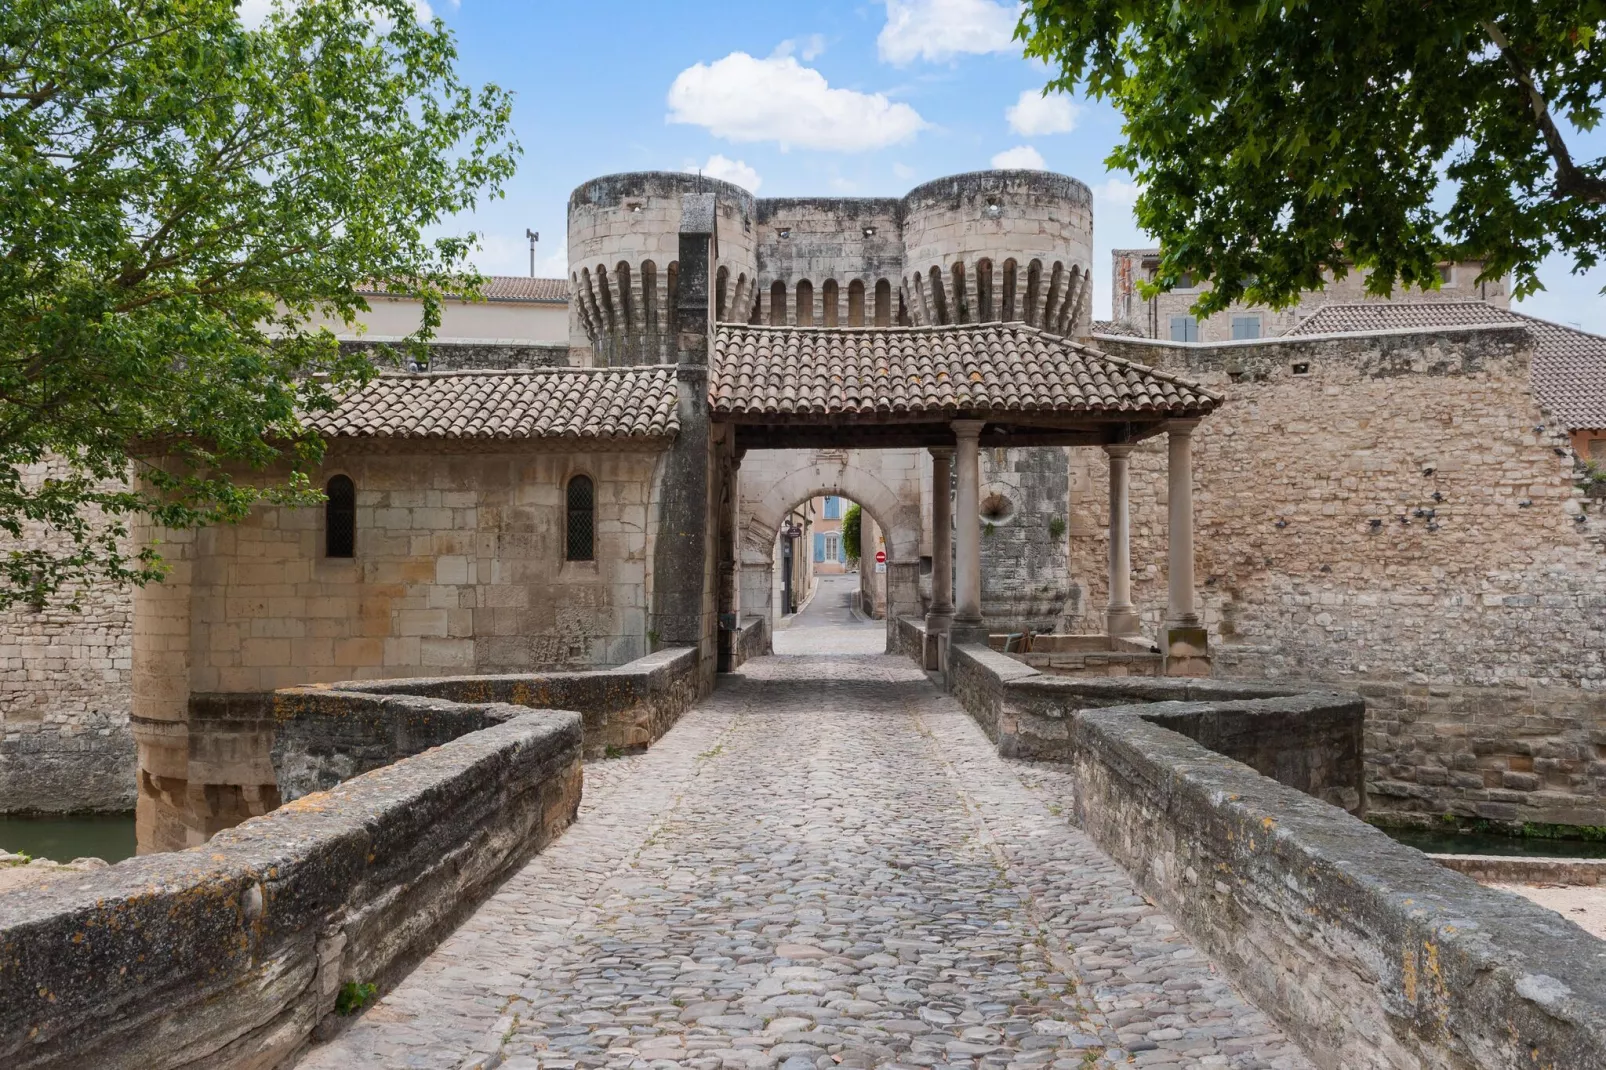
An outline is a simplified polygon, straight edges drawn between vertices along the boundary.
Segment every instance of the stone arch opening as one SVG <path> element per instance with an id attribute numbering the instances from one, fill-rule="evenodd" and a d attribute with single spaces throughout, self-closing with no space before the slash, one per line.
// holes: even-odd
<path id="1" fill-rule="evenodd" d="M 856 279 L 850 282 L 848 290 L 848 327 L 863 327 L 865 314 L 865 283 L 861 280 Z"/>
<path id="2" fill-rule="evenodd" d="M 881 279 L 876 283 L 875 292 L 874 317 L 874 326 L 879 327 L 891 326 L 891 283 L 886 279 Z"/>
<path id="3" fill-rule="evenodd" d="M 780 617 L 775 592 L 779 579 L 775 570 L 782 551 L 777 542 L 789 513 L 811 499 L 832 494 L 857 503 L 880 531 L 888 559 L 884 576 L 889 637 L 899 617 L 921 613 L 919 594 L 921 522 L 918 471 L 894 467 L 872 468 L 872 458 L 856 459 L 853 451 L 760 450 L 748 453 L 741 470 L 742 484 L 754 490 L 744 494 L 737 526 L 741 534 L 742 613 L 766 616 L 773 623 Z"/>
<path id="4" fill-rule="evenodd" d="M 814 326 L 814 290 L 812 282 L 808 280 L 800 280 L 796 286 L 797 307 L 796 312 L 796 326 Z"/>

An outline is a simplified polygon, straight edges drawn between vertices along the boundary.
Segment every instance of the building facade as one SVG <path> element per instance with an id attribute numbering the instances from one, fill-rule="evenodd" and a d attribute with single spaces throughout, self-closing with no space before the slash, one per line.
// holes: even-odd
<path id="1" fill-rule="evenodd" d="M 864 509 L 863 603 L 892 618 L 925 615 L 955 591 L 953 539 L 967 523 L 977 531 L 979 617 L 991 631 L 1114 633 L 1117 625 L 1160 643 L 1172 612 L 1173 447 L 1121 420 L 1038 434 L 1055 389 L 1082 400 L 1141 368 L 1225 400 L 1191 437 L 1192 460 L 1199 620 L 1218 674 L 1303 678 L 1362 689 L 1372 702 L 1370 805 L 1382 814 L 1606 824 L 1606 679 L 1601 524 L 1585 468 L 1606 418 L 1606 351 L 1595 338 L 1508 312 L 1503 291 L 1464 292 L 1476 265 L 1452 265 L 1445 290 L 1413 301 L 1363 302 L 1341 284 L 1287 320 L 1231 321 L 1270 313 L 1246 307 L 1167 338 L 1176 295 L 1124 306 L 1118 251 L 1117 325 L 1091 322 L 1092 197 L 1075 179 L 1029 171 L 942 178 L 895 199 L 764 199 L 697 175 L 613 175 L 583 184 L 570 199 L 570 278 L 542 284 L 570 296 L 560 341 L 546 316 L 526 337 L 461 333 L 436 345 L 428 369 L 394 371 L 322 425 L 331 447 L 319 479 L 349 512 L 261 507 L 242 525 L 167 538 L 172 578 L 136 593 L 93 591 L 89 613 L 14 610 L 4 654 L 0 809 L 118 808 L 131 800 L 137 734 L 142 826 L 158 843 L 185 844 L 273 804 L 270 773 L 212 730 L 241 697 L 306 682 L 615 665 L 672 642 L 705 648 L 711 681 L 726 618 L 776 622 L 805 601 L 826 563 L 827 497 Z M 986 396 L 973 436 L 978 484 L 962 488 L 950 445 L 932 445 L 933 408 L 969 391 Z M 1128 590 L 1114 590 L 1117 531 L 1127 531 Z M 349 523 L 350 554 L 330 554 L 331 527 Z"/>

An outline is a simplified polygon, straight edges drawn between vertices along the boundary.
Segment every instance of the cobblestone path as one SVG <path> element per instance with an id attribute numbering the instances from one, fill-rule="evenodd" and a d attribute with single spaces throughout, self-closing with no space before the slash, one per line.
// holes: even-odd
<path id="1" fill-rule="evenodd" d="M 818 1070 L 880 1066 L 1003 1068 L 1142 1066 L 1306 1068 L 1310 1065 L 1134 888 L 1121 870 L 1060 816 L 1072 785 L 1056 768 L 1004 762 L 961 708 L 901 657 L 771 656 L 748 664 L 646 754 L 587 765 L 585 801 L 577 824 L 508 883 L 390 994 L 300 1065 L 328 1070 L 364 1067 L 492 1068 L 583 1067 Z M 814 643 L 828 648 L 831 630 L 817 629 Z"/>

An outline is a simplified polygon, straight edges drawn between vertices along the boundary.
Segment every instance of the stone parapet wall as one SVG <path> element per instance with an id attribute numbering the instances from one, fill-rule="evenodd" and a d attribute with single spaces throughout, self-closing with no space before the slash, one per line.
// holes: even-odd
<path id="1" fill-rule="evenodd" d="M 763 616 L 754 616 L 745 618 L 732 643 L 732 670 L 739 668 L 748 661 L 770 653 L 772 640 L 769 619 Z"/>
<path id="2" fill-rule="evenodd" d="M 552 841 L 574 819 L 581 793 L 581 717 L 575 713 L 515 708 L 485 711 L 506 721 L 364 775 L 221 833 L 202 849 L 138 858 L 90 873 L 72 872 L 0 898 L 0 1065 L 17 1070 L 93 1067 L 101 1070 L 285 1066 L 331 1016 L 343 984 L 368 982 L 387 988 L 525 860 Z"/>
<path id="3" fill-rule="evenodd" d="M 1505 325 L 1191 346 L 1101 336 L 1096 342 L 1110 353 L 1198 379 L 1228 401 L 1194 433 L 1196 572 L 1215 674 L 1349 688 L 1367 696 L 1369 813 L 1433 821 L 1446 812 L 1507 822 L 1606 823 L 1606 520 L 1578 489 L 1565 430 L 1555 426 L 1532 395 L 1529 373 L 1533 342 L 1526 328 Z M 1135 449 L 1131 464 L 1134 595 L 1152 635 L 1166 602 L 1164 436 Z M 1073 457 L 1071 541 L 1074 573 L 1088 582 L 1088 630 L 1104 603 L 1107 462 L 1089 449 Z"/>
<path id="4" fill-rule="evenodd" d="M 1606 945 L 1550 911 L 1447 870 L 1347 813 L 1163 726 L 1191 715 L 1199 736 L 1244 749 L 1238 733 L 1199 729 L 1220 714 L 1241 725 L 1246 705 L 1272 712 L 1290 701 L 1283 686 L 1220 681 L 1047 680 L 999 653 L 969 645 L 952 652 L 954 692 L 995 740 L 1006 739 L 1013 707 L 1033 708 L 1040 717 L 1054 710 L 1065 729 L 1058 753 L 1077 773 L 1076 820 L 1207 953 L 1326 1070 L 1465 1070 L 1469 1067 L 1606 1066 Z M 1168 698 L 1157 706 L 1081 707 L 1149 690 Z M 1310 696 L 1312 701 L 1347 708 L 1355 721 L 1354 696 Z M 1263 730 L 1284 733 L 1289 722 L 1278 716 Z"/>
<path id="5" fill-rule="evenodd" d="M 615 668 L 534 674 L 423 678 L 383 681 L 359 681 L 330 685 L 329 692 L 367 696 L 412 696 L 461 704 L 508 704 L 518 707 L 553 708 L 579 711 L 583 716 L 586 758 L 601 757 L 609 751 L 641 751 L 659 739 L 700 696 L 699 651 L 692 647 L 664 649 Z M 276 710 L 281 720 L 299 717 L 303 709 L 316 716 L 346 716 L 346 710 L 331 710 L 329 706 L 301 706 L 311 689 L 291 689 L 276 696 Z M 395 713 L 406 718 L 411 707 L 396 707 Z"/>

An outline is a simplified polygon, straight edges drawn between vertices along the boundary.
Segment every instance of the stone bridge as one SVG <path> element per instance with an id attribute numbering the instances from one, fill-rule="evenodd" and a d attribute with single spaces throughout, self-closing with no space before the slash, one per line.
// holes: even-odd
<path id="1" fill-rule="evenodd" d="M 717 1070 L 964 1066 L 978 1070 L 1152 1066 L 1406 1070 L 1606 1066 L 1606 946 L 1556 914 L 1444 868 L 1359 821 L 1363 705 L 1358 696 L 1234 680 L 1054 678 L 979 644 L 955 644 L 944 678 L 922 670 L 923 622 L 904 617 L 888 631 L 851 614 L 852 577 L 826 578 L 810 606 L 765 644 L 762 628 L 736 636 L 733 672 L 698 702 L 696 650 L 666 650 L 614 670 L 351 683 L 280 691 L 267 711 L 236 704 L 218 714 L 246 730 L 265 718 L 285 805 L 188 851 L 148 856 L 92 873 L 65 872 L 0 900 L 0 1066 L 198 1070 L 203 1067 Z"/>

